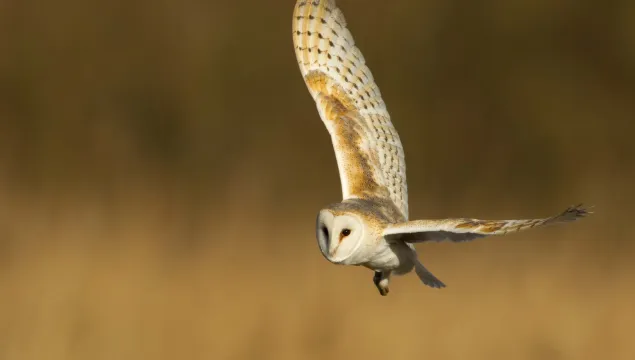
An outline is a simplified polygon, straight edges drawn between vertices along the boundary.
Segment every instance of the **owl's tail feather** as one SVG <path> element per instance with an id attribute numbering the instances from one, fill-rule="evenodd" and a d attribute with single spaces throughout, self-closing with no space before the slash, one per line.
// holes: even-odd
<path id="1" fill-rule="evenodd" d="M 447 286 L 444 283 L 427 270 L 419 260 L 415 258 L 415 271 L 420 280 L 426 285 L 435 288 L 443 288 Z"/>

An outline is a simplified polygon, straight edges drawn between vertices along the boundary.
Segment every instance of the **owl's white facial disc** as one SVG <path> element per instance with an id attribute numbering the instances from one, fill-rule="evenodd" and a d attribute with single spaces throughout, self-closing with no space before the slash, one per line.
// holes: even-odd
<path id="1" fill-rule="evenodd" d="M 321 252 L 330 262 L 341 264 L 355 264 L 355 254 L 364 240 L 366 230 L 364 224 L 358 216 L 351 214 L 334 215 L 330 210 L 322 210 L 318 215 L 316 225 L 316 235 Z"/>

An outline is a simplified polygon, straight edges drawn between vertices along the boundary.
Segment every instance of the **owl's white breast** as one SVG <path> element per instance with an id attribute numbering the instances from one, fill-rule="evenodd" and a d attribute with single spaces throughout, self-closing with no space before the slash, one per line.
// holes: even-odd
<path id="1" fill-rule="evenodd" d="M 367 259 L 363 265 L 374 270 L 393 270 L 397 273 L 406 273 L 410 271 L 414 265 L 413 258 L 416 258 L 414 247 L 402 242 L 394 243 L 388 243 L 382 238 L 372 247 L 365 247 L 360 257 Z"/>

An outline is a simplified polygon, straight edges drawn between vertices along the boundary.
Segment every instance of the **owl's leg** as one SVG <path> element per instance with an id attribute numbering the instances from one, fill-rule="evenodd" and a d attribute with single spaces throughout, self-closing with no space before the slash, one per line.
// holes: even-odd
<path id="1" fill-rule="evenodd" d="M 388 294 L 389 290 L 388 283 L 389 285 L 389 280 L 391 272 L 390 270 L 385 270 L 387 271 L 375 271 L 374 278 L 373 276 L 373 281 L 379 291 L 380 295 L 385 296 Z"/>

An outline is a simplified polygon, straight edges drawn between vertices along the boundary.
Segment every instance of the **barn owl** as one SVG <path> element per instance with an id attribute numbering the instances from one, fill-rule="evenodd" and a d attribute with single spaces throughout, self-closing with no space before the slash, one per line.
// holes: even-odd
<path id="1" fill-rule="evenodd" d="M 336 264 L 363 266 L 374 271 L 373 281 L 382 296 L 388 295 L 390 275 L 403 275 L 413 270 L 425 286 L 441 288 L 446 286 L 420 263 L 413 243 L 448 240 L 456 242 L 467 241 L 491 235 L 500 235 L 541 226 L 572 221 L 587 215 L 588 211 L 579 205 L 571 207 L 556 216 L 539 219 L 517 220 L 483 220 L 463 218 L 435 220 L 409 220 L 408 198 L 404 152 L 399 136 L 393 125 L 379 90 L 361 52 L 355 44 L 342 12 L 336 5 L 334 0 L 298 0 L 295 6 L 292 24 L 293 43 L 300 70 L 307 87 L 317 106 L 318 113 L 330 135 L 338 166 L 343 198 L 341 202 L 329 205 L 318 212 L 316 223 L 316 236 L 320 251 L 327 260 Z"/>

